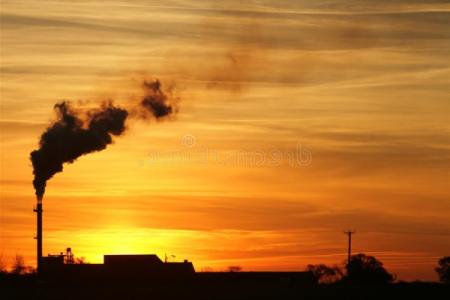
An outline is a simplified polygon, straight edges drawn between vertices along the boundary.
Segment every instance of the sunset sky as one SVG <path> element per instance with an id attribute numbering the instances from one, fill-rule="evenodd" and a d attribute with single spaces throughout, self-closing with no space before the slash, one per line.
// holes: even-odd
<path id="1" fill-rule="evenodd" d="M 1 153 L 0 254 L 9 266 L 15 254 L 23 255 L 27 263 L 36 266 L 36 215 L 32 209 L 36 203 L 30 152 L 39 148 L 40 135 L 55 121 L 54 103 L 69 99 L 81 110 L 111 98 L 117 106 L 128 107 L 143 95 L 142 81 L 159 79 L 178 102 L 179 113 L 162 121 L 127 119 L 128 130 L 103 151 L 82 156 L 48 181 L 43 201 L 43 254 L 63 252 L 68 247 L 91 263 L 103 263 L 103 254 L 151 254 L 175 256 L 174 261 L 191 260 L 197 272 L 207 267 L 219 272 L 230 265 L 241 265 L 244 271 L 303 271 L 308 264 L 341 264 L 346 260 L 348 238 L 342 230 L 356 230 L 352 238 L 352 252 L 376 256 L 400 280 L 438 281 L 434 268 L 441 257 L 450 255 L 450 159 L 449 152 L 450 6 L 448 1 L 413 0 L 389 1 L 362 0 L 288 1 L 119 1 L 1 1 Z"/>

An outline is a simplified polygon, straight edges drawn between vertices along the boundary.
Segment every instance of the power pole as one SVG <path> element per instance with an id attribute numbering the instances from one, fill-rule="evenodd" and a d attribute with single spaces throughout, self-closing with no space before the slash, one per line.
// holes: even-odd
<path id="1" fill-rule="evenodd" d="M 348 246 L 348 263 L 350 263 L 351 257 L 351 235 L 357 233 L 354 231 L 347 230 L 349 231 L 344 231 L 344 233 L 348 235 L 349 239 Z"/>

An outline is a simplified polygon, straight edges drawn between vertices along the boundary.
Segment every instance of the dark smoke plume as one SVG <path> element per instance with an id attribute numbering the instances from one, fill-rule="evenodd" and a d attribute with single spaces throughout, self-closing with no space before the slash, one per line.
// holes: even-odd
<path id="1" fill-rule="evenodd" d="M 110 101 L 102 103 L 99 108 L 82 111 L 75 109 L 69 101 L 61 101 L 54 106 L 58 118 L 42 135 L 39 142 L 40 148 L 31 152 L 30 157 L 34 168 L 33 173 L 35 175 L 33 183 L 38 201 L 42 200 L 45 191 L 46 183 L 55 173 L 62 172 L 64 163 L 73 163 L 78 157 L 92 152 L 101 151 L 113 142 L 113 136 L 119 136 L 127 130 L 126 121 L 130 114 L 127 110 L 116 106 Z M 158 120 L 177 111 L 174 104 L 162 90 L 160 82 L 157 80 L 153 82 L 143 82 L 146 93 L 136 109 L 139 111 L 139 116 L 146 119 L 153 117 Z"/>
<path id="2" fill-rule="evenodd" d="M 161 90 L 161 84 L 157 79 L 156 81 L 150 82 L 144 81 L 143 84 L 144 89 L 147 91 L 146 96 L 142 99 L 141 104 L 144 114 L 143 113 L 144 118 L 148 118 L 148 112 L 151 112 L 153 116 L 157 119 L 164 117 L 171 114 L 173 110 L 176 110 L 175 102 L 171 105 L 167 105 L 168 100 L 168 96 Z"/>

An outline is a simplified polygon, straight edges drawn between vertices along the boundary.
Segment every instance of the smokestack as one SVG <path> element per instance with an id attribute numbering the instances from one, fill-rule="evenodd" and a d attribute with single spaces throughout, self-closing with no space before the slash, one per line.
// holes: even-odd
<path id="1" fill-rule="evenodd" d="M 37 214 L 37 235 L 35 238 L 37 241 L 37 270 L 39 274 L 42 270 L 42 211 L 43 213 L 42 206 L 42 200 L 38 200 L 37 205 L 37 206 L 34 210 Z"/>
<path id="2" fill-rule="evenodd" d="M 55 174 L 63 171 L 63 165 L 72 163 L 80 156 L 106 149 L 108 145 L 113 143 L 113 137 L 121 136 L 127 130 L 126 120 L 131 117 L 142 119 L 148 119 L 153 118 L 159 121 L 177 112 L 176 100 L 171 97 L 172 86 L 165 93 L 159 80 L 143 82 L 144 95 L 140 102 L 134 104 L 130 111 L 114 105 L 112 100 L 103 102 L 100 107 L 88 109 L 74 108 L 71 102 L 63 101 L 55 104 L 54 108 L 58 119 L 40 136 L 39 149 L 30 152 L 30 159 L 33 165 L 34 178 L 33 183 L 37 199 L 37 206 L 34 210 L 37 214 L 37 259 L 38 273 L 42 268 L 42 201 L 45 191 L 47 181 Z"/>

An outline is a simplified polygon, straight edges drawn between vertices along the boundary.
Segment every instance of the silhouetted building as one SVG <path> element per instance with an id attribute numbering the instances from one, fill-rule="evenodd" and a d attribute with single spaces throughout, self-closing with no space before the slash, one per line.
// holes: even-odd
<path id="1" fill-rule="evenodd" d="M 114 274 L 120 274 L 120 277 L 127 280 L 140 280 L 142 279 L 155 282 L 163 280 L 163 281 L 182 280 L 191 279 L 195 272 L 192 262 L 184 261 L 183 263 L 173 262 L 163 262 L 155 255 L 104 255 L 104 265 L 106 269 Z"/>
<path id="2" fill-rule="evenodd" d="M 317 279 L 312 272 L 216 272 L 196 273 L 192 263 L 187 261 L 181 262 L 164 262 L 155 254 L 141 255 L 104 255 L 104 264 L 81 264 L 67 263 L 66 255 L 59 255 L 51 255 L 42 258 L 42 278 L 49 283 L 64 284 L 72 284 L 76 283 L 102 285 L 116 285 L 143 284 L 147 285 L 158 284 L 182 284 L 186 283 L 205 284 L 271 284 L 284 283 L 304 285 L 312 285 L 317 284 Z"/>
<path id="3" fill-rule="evenodd" d="M 61 254 L 59 255 L 51 255 L 42 258 L 42 276 L 47 279 L 58 282 L 65 281 L 75 282 L 84 281 L 95 283 L 148 283 L 168 281 L 177 281 L 181 282 L 192 279 L 195 270 L 191 262 L 185 261 L 181 263 L 175 262 L 162 262 L 157 255 L 152 254 L 146 255 L 104 255 L 104 264 L 72 264 L 64 263 L 65 255 Z"/>

